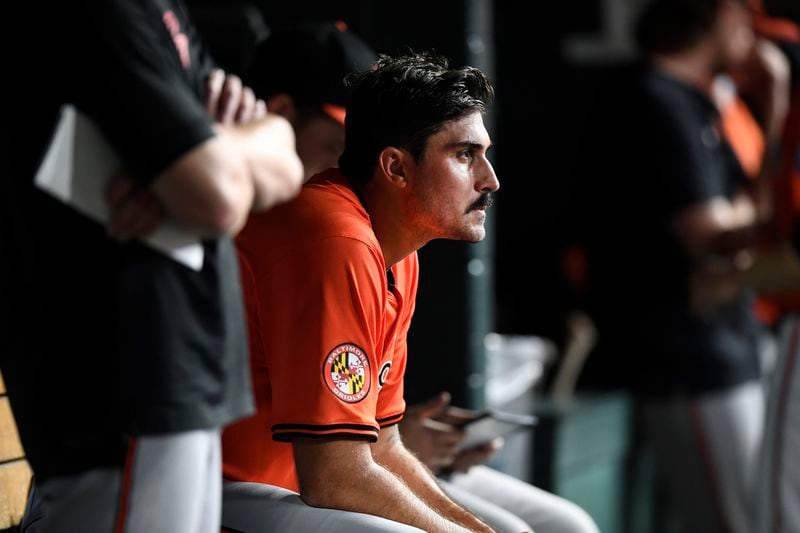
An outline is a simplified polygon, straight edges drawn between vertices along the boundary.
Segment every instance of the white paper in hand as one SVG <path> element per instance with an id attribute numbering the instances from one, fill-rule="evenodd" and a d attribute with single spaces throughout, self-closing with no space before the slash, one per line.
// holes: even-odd
<path id="1" fill-rule="evenodd" d="M 105 198 L 105 190 L 112 175 L 120 170 L 122 166 L 119 158 L 96 126 L 72 105 L 66 105 L 61 108 L 59 123 L 50 145 L 34 179 L 37 186 L 87 216 L 101 223 L 106 223 L 110 217 Z M 188 267 L 198 271 L 202 268 L 204 255 L 199 236 L 180 227 L 173 221 L 166 221 L 143 242 Z"/>

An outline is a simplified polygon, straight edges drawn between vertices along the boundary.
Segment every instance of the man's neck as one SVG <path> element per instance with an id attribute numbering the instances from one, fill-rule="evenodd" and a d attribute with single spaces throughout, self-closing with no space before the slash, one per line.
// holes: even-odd
<path id="1" fill-rule="evenodd" d="M 700 44 L 685 51 L 671 53 L 653 54 L 650 58 L 656 67 L 671 76 L 697 89 L 706 94 L 710 94 L 715 74 L 714 67 L 713 52 L 708 45 Z"/>
<path id="2" fill-rule="evenodd" d="M 381 248 L 387 269 L 400 261 L 426 244 L 430 239 L 421 238 L 408 223 L 399 204 L 397 195 L 389 195 L 373 182 L 371 182 L 357 190 L 358 196 L 370 217 L 372 227 Z"/>

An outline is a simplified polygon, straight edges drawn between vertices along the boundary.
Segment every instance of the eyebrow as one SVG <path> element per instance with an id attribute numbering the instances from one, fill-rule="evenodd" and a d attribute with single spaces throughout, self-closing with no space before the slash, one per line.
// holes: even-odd
<path id="1" fill-rule="evenodd" d="M 478 150 L 483 149 L 484 145 L 478 142 L 467 140 L 463 141 L 459 141 L 448 143 L 445 147 L 446 149 L 469 148 L 474 150 Z M 485 149 L 488 151 L 493 145 L 490 143 Z"/>

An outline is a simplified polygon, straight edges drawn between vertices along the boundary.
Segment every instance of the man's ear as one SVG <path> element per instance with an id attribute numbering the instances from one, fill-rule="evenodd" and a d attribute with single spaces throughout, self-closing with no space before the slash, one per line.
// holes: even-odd
<path id="1" fill-rule="evenodd" d="M 408 151 L 398 148 L 389 146 L 384 148 L 379 154 L 377 169 L 379 177 L 394 186 L 400 188 L 404 188 L 408 183 L 410 177 L 410 173 L 413 172 L 413 159 Z"/>
<path id="2" fill-rule="evenodd" d="M 266 102 L 268 112 L 279 115 L 286 118 L 293 126 L 297 117 L 297 112 L 294 100 L 289 94 L 283 93 L 278 93 L 267 99 Z"/>

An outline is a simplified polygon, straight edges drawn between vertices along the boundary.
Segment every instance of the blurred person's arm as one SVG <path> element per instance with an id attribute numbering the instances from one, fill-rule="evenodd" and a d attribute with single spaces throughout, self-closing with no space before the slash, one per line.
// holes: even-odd
<path id="1" fill-rule="evenodd" d="M 491 530 L 473 518 L 475 526 L 466 529 L 448 517 L 448 513 L 442 513 L 439 504 L 444 501 L 457 508 L 438 488 L 429 473 L 408 453 L 409 460 L 415 461 L 421 473 L 429 478 L 432 486 L 418 493 L 418 484 L 402 475 L 409 467 L 395 464 L 398 459 L 392 452 L 385 455 L 376 452 L 375 447 L 383 448 L 382 441 L 394 438 L 400 443 L 394 427 L 395 437 L 387 436 L 387 429 L 382 430 L 377 444 L 371 445 L 365 441 L 351 440 L 336 440 L 296 439 L 292 441 L 301 498 L 307 505 L 370 514 L 414 526 L 429 532 L 455 532 L 476 531 L 487 532 Z M 433 499 L 429 496 L 438 493 Z"/>
<path id="2" fill-rule="evenodd" d="M 791 243 L 785 242 L 772 247 L 766 252 L 757 254 L 752 268 L 748 269 L 743 275 L 743 280 L 746 285 L 761 294 L 777 294 L 800 290 L 800 258 L 797 251 Z"/>
<path id="3" fill-rule="evenodd" d="M 780 167 L 780 151 L 783 132 L 790 107 L 791 75 L 789 60 L 777 45 L 765 39 L 759 39 L 748 61 L 733 73 L 738 90 L 754 108 L 756 116 L 763 132 L 765 145 L 759 174 L 751 190 L 759 220 L 763 222 L 767 221 L 773 216 L 773 188 L 772 179 Z"/>
<path id="4" fill-rule="evenodd" d="M 169 214 L 182 224 L 197 230 L 206 235 L 234 234 L 243 226 L 250 211 L 263 210 L 290 199 L 298 192 L 303 177 L 302 166 L 294 150 L 294 136 L 290 125 L 283 119 L 274 115 L 268 115 L 263 118 L 238 126 L 216 126 L 217 135 L 199 145 L 171 165 L 154 180 L 152 189 Z"/>
<path id="5" fill-rule="evenodd" d="M 302 167 L 295 151 L 293 130 L 285 120 L 275 115 L 267 115 L 264 100 L 256 99 L 251 89 L 243 85 L 236 75 L 226 75 L 221 69 L 214 69 L 209 72 L 206 84 L 205 104 L 208 115 L 217 122 L 218 137 L 223 137 L 222 150 L 210 149 L 212 153 L 198 154 L 196 160 L 187 162 L 185 171 L 203 171 L 205 157 L 223 157 L 237 154 L 243 159 L 244 168 L 236 168 L 236 161 L 219 161 L 223 165 L 219 179 L 224 180 L 217 184 L 213 183 L 214 176 L 206 176 L 204 182 L 211 186 L 196 199 L 182 194 L 180 187 L 185 186 L 185 181 L 161 187 L 161 192 L 170 195 L 176 203 L 170 213 L 178 220 L 191 226 L 196 215 L 200 216 L 199 224 L 210 224 L 210 232 L 236 233 L 243 225 L 249 212 L 265 210 L 294 196 L 302 178 Z M 233 147 L 225 148 L 225 136 L 230 136 L 238 145 L 238 150 Z M 157 179 L 155 190 L 158 196 L 161 179 Z M 240 172 L 250 173 L 250 178 L 242 179 Z M 202 213 L 211 215 L 210 219 L 203 219 Z M 175 184 L 179 190 L 172 191 Z M 176 215 L 179 209 L 182 215 Z"/>
<path id="6" fill-rule="evenodd" d="M 721 197 L 715 197 L 703 203 L 686 208 L 679 213 L 675 220 L 675 227 L 679 237 L 691 256 L 700 260 L 707 257 L 734 256 L 739 252 L 748 248 L 752 243 L 754 228 L 757 222 L 756 210 L 751 197 L 746 193 L 738 193 L 732 200 Z"/>
<path id="7" fill-rule="evenodd" d="M 265 103 L 254 96 L 252 90 L 242 85 L 237 76 L 227 76 L 220 69 L 213 69 L 208 78 L 206 88 L 206 108 L 210 117 L 219 123 L 217 131 L 232 136 L 246 147 L 242 155 L 246 160 L 246 169 L 238 171 L 222 162 L 221 174 L 203 176 L 204 161 L 210 157 L 212 166 L 215 158 L 226 157 L 226 149 L 207 148 L 186 161 L 176 172 L 190 173 L 185 178 L 173 177 L 177 181 L 161 185 L 162 193 L 173 202 L 172 209 L 165 209 L 182 224 L 201 229 L 205 234 L 234 233 L 243 225 L 246 216 L 240 216 L 249 197 L 252 211 L 264 210 L 293 196 L 292 185 L 296 179 L 299 160 L 294 155 L 294 134 L 281 118 L 274 115 L 267 117 Z M 158 227 L 163 218 L 164 210 L 161 203 L 150 194 L 149 190 L 138 187 L 129 179 L 119 176 L 112 183 L 108 194 L 111 211 L 110 234 L 121 239 L 146 236 Z M 253 168 L 253 192 L 248 191 L 248 181 L 238 175 L 242 172 L 247 172 L 247 168 Z M 201 179 L 194 183 L 190 177 L 192 172 L 200 172 Z M 228 149 L 227 156 L 237 154 L 236 150 Z M 174 171 L 171 166 L 164 174 Z"/>
<path id="8" fill-rule="evenodd" d="M 743 285 L 742 273 L 753 265 L 752 247 L 758 218 L 753 200 L 747 193 L 740 193 L 732 201 L 718 196 L 704 203 L 686 208 L 675 217 L 675 228 L 679 239 L 686 249 L 694 267 L 690 288 L 693 308 L 701 313 L 730 301 L 738 295 Z"/>
<path id="9" fill-rule="evenodd" d="M 756 113 L 765 135 L 767 147 L 772 147 L 773 155 L 782 135 L 790 104 L 791 80 L 791 68 L 788 59 L 777 45 L 763 38 L 758 40 L 749 60 L 733 73 L 737 88 L 741 94 L 745 95 L 755 108 Z"/>
<path id="10" fill-rule="evenodd" d="M 115 0 L 76 6 L 75 16 L 86 17 L 86 30 L 74 40 L 75 63 L 69 66 L 70 78 L 64 80 L 67 94 L 74 89 L 72 103 L 94 121 L 124 162 L 125 170 L 138 188 L 152 191 L 163 209 L 179 223 L 203 235 L 212 236 L 237 232 L 252 209 L 261 210 L 288 199 L 298 191 L 302 177 L 302 168 L 294 149 L 293 131 L 284 119 L 268 116 L 240 126 L 230 124 L 238 116 L 255 116 L 256 103 L 234 78 L 223 84 L 216 106 L 216 116 L 209 117 L 207 103 L 211 62 L 199 36 L 181 9 Z M 134 213 L 135 202 L 127 212 Z"/>

